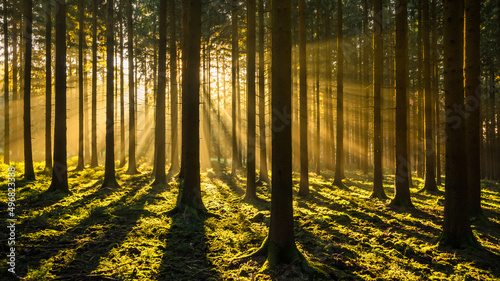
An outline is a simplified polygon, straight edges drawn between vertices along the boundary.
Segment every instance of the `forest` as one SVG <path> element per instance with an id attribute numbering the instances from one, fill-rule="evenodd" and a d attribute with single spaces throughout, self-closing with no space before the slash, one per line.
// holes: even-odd
<path id="1" fill-rule="evenodd" d="M 500 0 L 0 0 L 0 217 L 0 280 L 500 280 Z"/>

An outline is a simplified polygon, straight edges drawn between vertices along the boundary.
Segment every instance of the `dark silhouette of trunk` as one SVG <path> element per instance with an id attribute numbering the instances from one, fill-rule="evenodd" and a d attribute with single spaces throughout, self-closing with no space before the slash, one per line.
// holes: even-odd
<path id="1" fill-rule="evenodd" d="M 383 199 L 387 199 L 383 186 L 382 155 L 382 130 L 381 107 L 381 89 L 383 81 L 383 29 L 382 6 L 382 0 L 374 0 L 373 3 L 374 14 L 373 47 L 374 48 L 373 52 L 374 56 L 373 61 L 373 87 L 374 91 L 373 95 L 374 103 L 374 165 L 373 169 L 374 173 L 373 184 L 373 192 L 371 196 L 376 198 Z"/>
<path id="2" fill-rule="evenodd" d="M 201 0 L 182 1 L 185 6 L 183 16 L 183 22 L 187 23 L 183 46 L 186 64 L 183 71 L 182 88 L 182 139 L 185 143 L 183 147 L 183 161 L 185 161 L 184 180 L 183 185 L 179 193 L 180 198 L 178 208 L 182 209 L 187 208 L 191 208 L 203 212 L 207 212 L 202 201 L 200 182 L 200 152 L 199 129 L 199 105 L 200 67 L 201 23 Z"/>
<path id="3" fill-rule="evenodd" d="M 444 48 L 444 87 L 446 112 L 449 112 L 446 121 L 446 169 L 444 215 L 443 231 L 439 241 L 440 246 L 447 246 L 453 248 L 459 248 L 476 245 L 476 241 L 471 230 L 469 216 L 468 180 L 467 165 L 465 123 L 464 117 L 452 109 L 457 106 L 464 107 L 463 62 L 463 48 L 464 0 L 443 0 L 443 30 L 444 36 L 443 40 Z"/>
<path id="4" fill-rule="evenodd" d="M 465 82 L 466 110 L 467 108 L 470 117 L 466 119 L 467 136 L 467 162 L 468 184 L 468 192 L 470 212 L 470 217 L 475 217 L 482 216 L 481 202 L 480 161 L 480 136 L 481 132 L 480 115 L 480 64 L 477 62 L 480 61 L 480 9 L 481 3 L 478 1 L 465 0 Z"/>
<path id="5" fill-rule="evenodd" d="M 343 166 L 344 158 L 344 115 L 343 108 L 344 104 L 343 83 L 343 69 L 344 59 L 343 50 L 342 13 L 342 1 L 338 0 L 337 3 L 337 143 L 336 147 L 337 151 L 336 154 L 335 177 L 333 184 L 341 188 L 345 187 L 341 180 L 344 178 Z"/>
<path id="6" fill-rule="evenodd" d="M 120 67 L 120 166 L 123 167 L 126 161 L 125 148 L 125 107 L 124 86 L 124 73 L 123 69 L 124 69 L 123 51 L 124 47 L 123 36 L 123 10 L 124 0 L 120 0 L 118 19 L 119 17 L 119 33 Z"/>
<path id="7" fill-rule="evenodd" d="M 259 71 L 259 124 L 260 156 L 260 167 L 259 180 L 262 182 L 269 182 L 267 163 L 266 133 L 265 114 L 265 93 L 264 52 L 264 0 L 259 0 Z"/>
<path id="8" fill-rule="evenodd" d="M 424 101 L 423 70 L 423 51 L 422 44 L 423 38 L 429 35 L 423 33 L 423 11 L 422 6 L 423 0 L 417 0 L 417 14 L 418 12 L 417 21 L 417 27 L 418 31 L 417 40 L 417 69 L 418 67 L 417 76 L 417 94 L 416 98 L 417 110 L 415 126 L 417 134 L 416 144 L 416 153 L 415 166 L 417 173 L 417 177 L 423 178 L 424 174 L 425 160 L 425 156 L 424 152 L 425 148 L 424 137 Z"/>
<path id="9" fill-rule="evenodd" d="M 431 87 L 431 74 L 430 41 L 430 28 L 429 5 L 428 0 L 424 0 L 422 5 L 423 37 L 423 63 L 424 87 L 425 109 L 425 177 L 424 190 L 430 192 L 434 192 L 438 191 L 435 179 L 435 164 L 436 160 L 435 156 L 435 125 L 433 113 L 434 109 L 433 99 L 433 95 Z"/>
<path id="10" fill-rule="evenodd" d="M 305 0 L 299 0 L 299 50 L 300 80 L 300 98 L 300 171 L 300 177 L 299 196 L 305 196 L 309 193 L 308 166 L 308 145 L 307 141 L 308 135 L 308 130 L 307 97 L 308 99 L 307 90 L 307 77 L 306 54 L 306 37 Z"/>
<path id="11" fill-rule="evenodd" d="M 106 140 L 105 173 L 102 187 L 119 187 L 115 177 L 114 136 L 114 53 L 114 22 L 113 9 L 114 7 L 113 0 L 108 0 L 107 7 L 107 28 L 106 33 L 107 37 L 106 50 L 106 55 L 107 59 L 106 64 L 107 68 L 106 87 Z"/>
<path id="12" fill-rule="evenodd" d="M 31 70 L 32 48 L 32 23 L 33 19 L 32 12 L 32 0 L 24 0 L 24 13 L 23 15 L 25 28 L 24 33 L 25 52 L 24 83 L 24 150 L 25 172 L 25 179 L 30 180 L 35 180 L 35 175 L 33 166 L 31 134 L 31 109 L 30 111 L 31 103 Z"/>
<path id="13" fill-rule="evenodd" d="M 84 27 L 85 12 L 84 8 L 85 2 L 84 0 L 78 0 L 79 24 L 79 49 L 78 62 L 79 60 L 78 70 L 79 86 L 78 84 L 79 94 L 79 106 L 78 104 L 79 112 L 79 132 L 78 155 L 78 162 L 76 170 L 84 170 L 84 89 L 83 62 L 84 38 Z"/>
<path id="14" fill-rule="evenodd" d="M 320 132 L 321 130 L 321 126 L 320 101 L 320 48 L 319 50 L 320 41 L 319 37 L 320 31 L 320 9 L 319 11 L 320 4 L 320 0 L 316 0 L 316 5 L 317 9 L 316 14 L 316 38 L 315 42 L 316 46 L 316 131 L 315 148 L 316 166 L 315 168 L 317 176 L 321 174 L 321 152 L 320 148 L 321 144 L 320 142 L 321 138 Z"/>
<path id="15" fill-rule="evenodd" d="M 178 142 L 178 104 L 177 81 L 177 53 L 176 40 L 175 5 L 175 1 L 169 1 L 170 17 L 170 22 L 169 26 L 170 30 L 170 79 L 171 111 L 171 162 L 170 173 L 176 173 L 179 169 Z"/>
<path id="16" fill-rule="evenodd" d="M 256 22 L 255 13 L 256 5 L 255 0 L 247 0 L 247 28 L 248 32 L 247 39 L 247 112 L 247 122 L 248 126 L 247 133 L 247 185 L 245 197 L 247 199 L 253 199 L 257 197 L 256 192 L 256 182 L 255 167 L 256 149 L 255 145 L 256 127 L 256 105 L 255 101 L 256 97 L 255 84 L 255 66 L 256 32 L 255 28 Z"/>
<path id="17" fill-rule="evenodd" d="M 134 80 L 134 58 L 133 31 L 132 4 L 132 0 L 127 0 L 126 6 L 127 26 L 128 44 L 127 42 L 128 50 L 128 69 L 129 77 L 128 81 L 129 83 L 128 87 L 129 93 L 129 152 L 128 167 L 127 174 L 136 174 L 138 173 L 136 165 L 136 106 L 134 90 L 135 89 Z"/>
<path id="18" fill-rule="evenodd" d="M 158 62 L 158 84 L 156 100 L 156 114 L 155 121 L 156 119 L 155 134 L 155 166 L 154 170 L 155 178 L 154 184 L 165 185 L 167 182 L 165 170 L 166 155 L 165 148 L 165 108 L 166 82 L 166 45 L 167 41 L 166 36 L 166 7 L 166 0 L 161 0 L 159 10 L 159 29 L 160 33 L 159 37 Z"/>
<path id="19" fill-rule="evenodd" d="M 52 147 L 51 149 L 52 141 L 51 127 L 52 105 L 52 67 L 51 69 L 52 61 L 52 54 L 51 56 L 52 48 L 52 4 L 52 0 L 47 0 L 45 8 L 46 10 L 46 20 L 45 41 L 46 51 L 45 55 L 46 63 L 46 103 L 45 134 L 45 169 L 50 170 L 52 167 Z M 6 134 L 6 139 L 8 142 L 8 134 Z"/>
<path id="20" fill-rule="evenodd" d="M 439 81 L 440 81 L 438 69 L 438 47 L 437 42 L 438 38 L 437 29 L 437 24 L 436 5 L 436 0 L 432 0 L 431 12 L 432 22 L 432 46 L 433 76 L 433 83 L 432 88 L 434 100 L 434 105 L 435 127 L 436 131 L 435 137 L 437 141 L 435 142 L 436 148 L 436 182 L 437 186 L 441 186 L 441 157 L 440 153 L 441 149 L 440 143 L 441 137 L 440 110 L 439 87 Z"/>
<path id="21" fill-rule="evenodd" d="M 334 155 L 333 151 L 334 143 L 334 139 L 332 138 L 333 122 L 333 115 L 332 113 L 333 101 L 331 86 L 331 74 L 332 70 L 331 55 L 332 57 L 330 43 L 331 38 L 330 21 L 330 16 L 329 12 L 326 12 L 325 19 L 325 41 L 326 39 L 324 59 L 325 65 L 325 77 L 324 75 L 325 83 L 325 90 L 323 100 L 323 109 L 325 122 L 325 129 L 324 144 L 323 144 L 325 156 L 324 157 L 326 169 L 330 170 L 334 170 Z"/>
<path id="22" fill-rule="evenodd" d="M 70 193 L 68 185 L 67 172 L 67 158 L 66 111 L 66 24 L 66 0 L 58 0 L 58 8 L 55 17 L 56 24 L 55 28 L 56 32 L 55 81 L 55 112 L 54 135 L 54 153 L 53 158 L 54 162 L 54 166 L 52 170 L 52 181 L 48 191 L 60 191 L 66 193 Z"/>
<path id="23" fill-rule="evenodd" d="M 364 15 L 363 20 L 363 30 L 364 38 L 363 42 L 364 46 L 363 55 L 363 76 L 364 98 L 362 107 L 364 112 L 363 125 L 363 131 L 368 133 L 369 123 L 369 116 L 368 112 L 369 108 L 369 101 L 370 87 L 369 82 L 370 78 L 369 69 L 370 39 L 368 25 L 368 18 L 369 8 L 367 0 L 363 0 L 363 11 Z M 369 160 L 368 153 L 368 149 L 369 143 L 368 134 L 364 134 L 363 138 L 361 150 L 362 150 L 362 169 L 364 174 L 368 173 Z"/>
<path id="24" fill-rule="evenodd" d="M 412 207 L 410 192 L 409 173 L 408 166 L 409 162 L 408 153 L 408 117 L 407 113 L 408 107 L 408 101 L 407 97 L 408 93 L 408 17 L 407 4 L 408 0 L 397 0 L 395 6 L 397 12 L 395 17 L 396 35 L 396 118 L 396 154 L 395 159 L 396 163 L 395 186 L 395 198 L 392 200 L 391 205 L 405 207 Z"/>
<path id="25" fill-rule="evenodd" d="M 4 23 L 3 27 L 4 37 L 4 112 L 5 116 L 4 135 L 5 142 L 4 143 L 4 163 L 9 165 L 10 161 L 10 120 L 9 97 L 9 67 L 8 60 L 9 56 L 8 51 L 8 20 L 7 18 L 8 14 L 7 5 L 7 1 L 5 0 L 3 1 L 4 15 Z"/>
<path id="26" fill-rule="evenodd" d="M 14 7 L 12 15 L 13 28 L 12 51 L 13 49 L 12 70 L 12 96 L 14 104 L 13 105 L 13 111 L 19 112 L 19 98 L 20 100 L 18 89 L 18 43 L 17 20 L 16 16 L 17 16 L 16 10 Z M 12 160 L 17 162 L 19 158 L 18 151 L 18 139 L 20 134 L 19 130 L 13 130 L 12 134 L 12 138 L 14 141 L 12 144 Z M 19 116 L 14 114 L 13 126 L 20 129 L 19 120 Z"/>
<path id="27" fill-rule="evenodd" d="M 91 107 L 92 115 L 92 121 L 91 128 L 92 132 L 91 149 L 91 167 L 95 167 L 98 166 L 97 147 L 97 17 L 98 1 L 94 0 L 93 3 L 92 19 L 93 23 L 92 32 L 92 103 Z"/>
<path id="28" fill-rule="evenodd" d="M 232 79 L 232 173 L 234 174 L 236 170 L 240 168 L 238 164 L 240 163 L 239 157 L 237 135 L 237 97 L 238 93 L 237 88 L 237 76 L 238 52 L 238 21 L 237 8 L 238 2 L 237 0 L 233 0 L 232 7 L 231 17 L 232 17 L 232 67 L 231 75 Z"/>

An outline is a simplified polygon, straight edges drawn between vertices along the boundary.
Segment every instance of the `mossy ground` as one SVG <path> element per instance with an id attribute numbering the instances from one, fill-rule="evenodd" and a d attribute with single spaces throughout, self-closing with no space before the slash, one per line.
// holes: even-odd
<path id="1" fill-rule="evenodd" d="M 69 176 L 71 196 L 45 192 L 50 184 L 50 173 L 43 171 L 43 163 L 36 163 L 37 181 L 27 183 L 18 180 L 15 214 L 19 222 L 16 227 L 16 274 L 26 280 L 267 280 L 313 279 L 298 264 L 261 271 L 265 258 L 235 260 L 234 258 L 249 253 L 263 242 L 268 232 L 270 191 L 267 185 L 258 185 L 258 195 L 262 200 L 248 202 L 243 200 L 246 179 L 242 176 L 233 177 L 227 170 L 210 170 L 202 174 L 203 201 L 209 212 L 217 215 L 197 218 L 188 213 L 170 216 L 167 212 L 175 206 L 178 190 L 176 182 L 170 182 L 170 186 L 151 186 L 150 167 L 140 167 L 142 174 L 126 176 L 126 167 L 116 171 L 121 189 L 100 189 L 104 172 L 102 167 L 72 173 L 77 161 L 72 158 Z M 369 198 L 372 186 L 371 177 L 360 172 L 346 172 L 346 191 L 331 187 L 333 175 L 325 172 L 323 176 L 310 175 L 311 193 L 305 198 L 294 196 L 295 234 L 298 248 L 313 265 L 317 265 L 330 276 L 322 279 L 363 280 L 500 280 L 500 187 L 498 182 L 485 181 L 483 187 L 483 208 L 488 220 L 475 222 L 473 228 L 475 235 L 484 248 L 455 251 L 442 251 L 435 246 L 442 229 L 443 196 L 416 192 L 422 188 L 424 182 L 415 178 L 411 196 L 416 210 L 404 211 L 388 207 L 389 202 Z M 7 231 L 4 226 L 0 232 L 2 252 L 0 259 L 0 280 L 8 280 L 12 275 L 6 271 Z M 6 218 L 6 189 L 7 167 L 3 164 L 0 168 L 2 218 Z M 392 197 L 392 176 L 386 174 L 384 183 L 387 196 Z M 299 175 L 294 175 L 294 195 L 298 193 Z"/>

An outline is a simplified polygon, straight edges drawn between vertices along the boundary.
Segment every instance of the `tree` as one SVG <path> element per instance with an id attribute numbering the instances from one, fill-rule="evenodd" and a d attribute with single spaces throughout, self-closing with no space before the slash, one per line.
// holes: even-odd
<path id="1" fill-rule="evenodd" d="M 305 196 L 309 193 L 308 164 L 308 145 L 307 141 L 308 133 L 308 127 L 307 120 L 308 116 L 307 111 L 307 77 L 306 54 L 306 41 L 305 4 L 305 0 L 299 0 L 299 49 L 300 79 L 300 152 L 300 180 L 299 195 Z"/>
<path id="2" fill-rule="evenodd" d="M 79 63 L 78 67 L 79 79 L 79 124 L 79 131 L 78 158 L 78 162 L 76 170 L 84 170 L 84 88 L 83 61 L 84 37 L 84 26 L 85 12 L 84 8 L 85 2 L 84 0 L 78 0 L 79 22 L 79 55 L 78 59 Z"/>
<path id="3" fill-rule="evenodd" d="M 443 0 L 443 30 L 444 36 L 443 40 L 444 48 L 444 81 L 445 103 L 447 115 L 446 122 L 446 168 L 444 214 L 444 220 L 443 231 L 439 240 L 439 245 L 454 248 L 460 248 L 474 245 L 477 243 L 472 233 L 470 226 L 468 202 L 468 182 L 466 149 L 465 118 L 454 110 L 455 106 L 464 107 L 463 62 L 463 48 L 464 0 Z"/>
<path id="4" fill-rule="evenodd" d="M 10 161 L 10 126 L 9 91 L 9 68 L 8 59 L 9 55 L 8 40 L 8 21 L 7 17 L 8 13 L 7 6 L 7 1 L 5 0 L 3 1 L 4 15 L 4 23 L 3 27 L 4 37 L 4 110 L 5 122 L 4 137 L 5 141 L 4 146 L 4 163 L 9 165 Z"/>
<path id="5" fill-rule="evenodd" d="M 123 68 L 124 70 L 123 51 L 124 47 L 123 36 L 123 12 L 124 0 L 120 0 L 118 19 L 119 17 L 119 41 L 120 63 L 120 165 L 122 168 L 125 164 L 125 157 L 126 159 L 125 150 L 125 108 L 124 85 L 124 73 Z"/>
<path id="6" fill-rule="evenodd" d="M 91 104 L 92 117 L 91 132 L 92 130 L 91 149 L 91 167 L 95 167 L 98 165 L 97 150 L 97 20 L 98 0 L 93 0 L 92 21 L 93 21 L 92 32 L 92 106 Z"/>
<path id="7" fill-rule="evenodd" d="M 68 185 L 67 172 L 67 158 L 66 111 L 66 24 L 66 0 L 57 0 L 58 8 L 55 17 L 56 24 L 55 28 L 56 32 L 55 83 L 55 112 L 54 135 L 54 166 L 52 170 L 52 181 L 48 191 L 59 191 L 65 193 L 70 193 Z"/>
<path id="8" fill-rule="evenodd" d="M 52 102 L 52 12 L 51 7 L 52 9 L 52 0 L 46 0 L 46 25 L 45 36 L 46 52 L 45 56 L 46 62 L 46 104 L 45 132 L 45 169 L 50 170 L 52 167 L 52 159 L 51 140 L 52 136 L 51 132 Z"/>
<path id="9" fill-rule="evenodd" d="M 177 49 L 176 42 L 175 1 L 169 1 L 170 17 L 170 26 L 169 24 L 170 32 L 170 85 L 171 107 L 171 162 L 170 173 L 173 173 L 179 170 L 178 147 L 178 104 L 177 81 Z"/>
<path id="10" fill-rule="evenodd" d="M 425 114 L 425 177 L 424 190 L 430 192 L 434 192 L 438 191 L 435 179 L 436 175 L 435 170 L 436 161 L 435 146 L 435 136 L 434 132 L 435 126 L 433 111 L 434 110 L 431 86 L 431 73 L 430 64 L 431 60 L 430 55 L 430 34 L 429 5 L 428 0 L 424 0 L 422 6 L 423 14 L 422 12 L 423 28 L 423 64 L 424 86 L 424 92 L 425 104 L 424 106 Z"/>
<path id="11" fill-rule="evenodd" d="M 248 125 L 247 136 L 247 185 L 245 198 L 249 199 L 253 199 L 257 198 L 256 191 L 255 159 L 256 153 L 255 143 L 256 127 L 255 121 L 256 117 L 256 107 L 255 100 L 256 96 L 255 85 L 255 60 L 256 38 L 255 21 L 256 23 L 255 12 L 255 0 L 247 0 L 247 28 L 248 32 L 247 39 L 247 112 L 247 121 Z"/>
<path id="12" fill-rule="evenodd" d="M 24 14 L 23 14 L 25 29 L 24 28 L 25 48 L 25 52 L 24 83 L 24 149 L 25 171 L 25 180 L 35 180 L 35 175 L 33 165 L 32 151 L 31 132 L 31 73 L 32 45 L 32 24 L 33 20 L 32 7 L 32 0 L 24 0 Z"/>
<path id="13" fill-rule="evenodd" d="M 373 50 L 373 87 L 374 91 L 373 95 L 374 103 L 374 169 L 373 190 L 372 197 L 382 199 L 387 199 L 383 186 L 382 157 L 382 130 L 381 107 L 381 89 L 383 81 L 383 29 L 382 6 L 382 0 L 373 0 L 373 7 L 374 11 Z"/>
<path id="14" fill-rule="evenodd" d="M 159 28 L 160 32 L 159 37 L 158 60 L 158 85 L 156 99 L 156 110 L 155 141 L 155 163 L 154 167 L 155 179 L 154 184 L 165 185 L 167 182 L 165 171 L 165 108 L 166 74 L 166 4 L 166 0 L 160 0 L 159 14 Z"/>
<path id="15" fill-rule="evenodd" d="M 105 170 L 104 180 L 102 186 L 103 187 L 119 187 L 115 175 L 114 143 L 114 76 L 114 22 L 113 9 L 114 7 L 113 0 L 108 0 L 107 7 L 107 32 L 106 55 L 107 59 L 106 64 L 107 73 L 106 82 L 106 147 Z"/>
<path id="16" fill-rule="evenodd" d="M 183 1 L 184 8 L 183 16 L 183 23 L 188 24 L 183 26 L 186 32 L 182 32 L 186 36 L 183 40 L 183 52 L 185 56 L 186 64 L 183 68 L 182 91 L 182 139 L 184 143 L 182 153 L 185 155 L 181 158 L 186 162 L 184 166 L 184 178 L 179 195 L 177 210 L 191 210 L 197 212 L 206 212 L 206 209 L 202 201 L 200 181 L 200 160 L 199 123 L 199 98 L 200 76 L 201 24 L 201 0 L 191 0 L 187 1 Z"/>
<path id="17" fill-rule="evenodd" d="M 265 110 L 265 88 L 264 59 L 264 0 L 259 0 L 259 125 L 260 133 L 259 131 L 260 147 L 260 170 L 259 177 L 261 182 L 265 182 L 269 181 L 267 168 L 266 137 Z"/>
<path id="18" fill-rule="evenodd" d="M 239 167 L 240 159 L 239 159 L 237 135 L 237 114 L 236 110 L 237 102 L 237 93 L 238 93 L 236 85 L 237 85 L 237 68 L 239 52 L 238 47 L 238 17 L 237 12 L 238 4 L 238 0 L 232 0 L 232 10 L 231 14 L 232 22 L 232 47 L 231 51 L 232 63 L 232 69 L 231 73 L 232 81 L 232 173 L 234 174 Z"/>
<path id="19" fill-rule="evenodd" d="M 395 197 L 391 202 L 392 206 L 412 207 L 410 192 L 409 173 L 408 166 L 409 162 L 408 153 L 408 116 L 407 114 L 408 106 L 407 98 L 408 92 L 408 17 L 407 4 L 408 0 L 397 0 L 395 6 L 395 10 L 399 11 L 396 15 L 396 68 L 396 149 L 396 153 Z"/>
<path id="20" fill-rule="evenodd" d="M 481 132 L 480 115 L 480 104 L 479 95 L 481 91 L 479 90 L 480 84 L 480 64 L 476 62 L 480 61 L 480 1 L 465 0 L 465 85 L 466 107 L 470 116 L 466 120 L 467 136 L 467 162 L 468 184 L 470 215 L 473 217 L 482 216 L 481 202 L 480 161 L 480 136 Z"/>
<path id="21" fill-rule="evenodd" d="M 343 67 L 344 59 L 343 50 L 342 13 L 342 0 L 337 0 L 337 29 L 338 27 L 337 36 L 337 137 L 335 174 L 335 178 L 333 184 L 341 188 L 345 187 L 342 181 L 344 174 L 343 170 L 344 166 L 343 164 L 344 158 L 344 115 L 343 108 L 344 104 L 343 83 Z M 380 72 L 379 70 L 374 72 Z"/>
<path id="22" fill-rule="evenodd" d="M 363 131 L 367 133 L 369 126 L 369 116 L 368 112 L 369 102 L 369 95 L 370 91 L 369 82 L 370 78 L 369 69 L 369 56 L 370 52 L 368 20 L 369 6 L 367 0 L 363 0 L 363 31 L 364 35 L 363 40 L 364 47 L 363 54 L 363 82 L 364 92 L 363 107 L 365 110 L 363 124 Z M 362 169 L 364 174 L 368 174 L 368 151 L 369 141 L 368 136 L 364 136 L 363 138 L 361 150 L 362 150 Z"/>
<path id="23" fill-rule="evenodd" d="M 129 156 L 128 167 L 127 174 L 136 174 L 138 173 L 136 165 L 136 120 L 135 113 L 134 90 L 134 60 L 133 52 L 134 48 L 133 43 L 133 29 L 132 6 L 132 0 L 127 0 L 126 6 L 127 20 L 127 30 L 128 40 L 127 44 L 128 48 L 128 60 L 129 78 L 128 80 L 129 84 L 128 88 L 129 92 Z"/>

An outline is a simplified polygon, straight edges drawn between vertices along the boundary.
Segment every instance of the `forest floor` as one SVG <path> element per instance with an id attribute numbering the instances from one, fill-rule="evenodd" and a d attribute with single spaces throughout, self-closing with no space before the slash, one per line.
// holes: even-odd
<path id="1" fill-rule="evenodd" d="M 305 198 L 293 196 L 296 245 L 312 264 L 319 265 L 329 276 L 308 275 L 299 264 L 263 270 L 264 258 L 237 260 L 236 257 L 249 253 L 260 245 L 268 233 L 270 198 L 268 184 L 258 185 L 258 195 L 262 200 L 251 202 L 243 201 L 245 182 L 244 173 L 234 177 L 226 170 L 203 172 L 202 177 L 203 201 L 208 210 L 219 216 L 195 218 L 184 214 L 169 215 L 168 211 L 175 207 L 179 184 L 171 182 L 169 186 L 151 186 L 150 168 L 141 167 L 142 174 L 130 176 L 125 174 L 126 168 L 117 169 L 117 174 L 121 189 L 100 189 L 104 172 L 103 167 L 74 172 L 75 159 L 71 159 L 69 172 L 70 196 L 45 192 L 50 184 L 50 174 L 43 171 L 43 163 L 36 163 L 37 180 L 33 182 L 17 181 L 15 214 L 18 221 L 16 228 L 16 275 L 26 280 L 289 280 L 327 279 L 334 280 L 500 280 L 500 187 L 498 182 L 483 181 L 482 205 L 488 220 L 474 220 L 473 231 L 484 248 L 447 251 L 435 247 L 442 229 L 444 194 L 416 193 L 423 185 L 421 179 L 415 179 L 411 197 L 417 209 L 409 211 L 388 208 L 389 201 L 371 200 L 371 176 L 357 172 L 346 172 L 346 191 L 331 186 L 331 174 L 325 173 L 321 176 L 310 174 L 311 193 Z M 0 280 L 7 280 L 14 276 L 7 271 L 7 229 L 5 225 L 0 232 L 2 254 L 0 258 Z M 7 165 L 0 165 L 2 225 L 7 217 L 6 193 Z M 385 174 L 385 191 L 391 198 L 393 177 Z M 298 175 L 294 175 L 294 196 L 298 192 Z M 16 169 L 21 172 L 24 168 L 18 164 Z"/>

